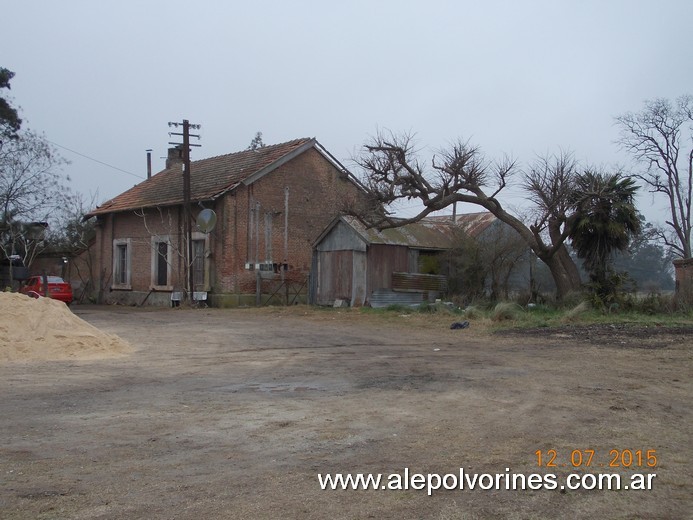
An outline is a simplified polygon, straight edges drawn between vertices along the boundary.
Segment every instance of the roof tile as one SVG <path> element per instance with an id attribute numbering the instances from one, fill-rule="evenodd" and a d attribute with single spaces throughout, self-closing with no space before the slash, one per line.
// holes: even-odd
<path id="1" fill-rule="evenodd" d="M 302 146 L 315 141 L 311 138 L 302 138 L 279 144 L 199 160 L 191 162 L 191 201 L 208 200 L 236 186 L 252 175 L 271 166 L 271 165 Z M 165 169 L 94 209 L 86 216 L 91 216 L 113 212 L 133 210 L 145 207 L 175 205 L 183 202 L 183 178 L 181 163 L 176 163 L 171 168 Z"/>

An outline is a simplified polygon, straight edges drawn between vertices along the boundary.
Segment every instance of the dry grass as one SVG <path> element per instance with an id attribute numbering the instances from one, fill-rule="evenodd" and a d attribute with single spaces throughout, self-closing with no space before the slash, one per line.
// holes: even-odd
<path id="1" fill-rule="evenodd" d="M 508 302 L 501 302 L 495 306 L 491 314 L 491 320 L 495 322 L 508 321 L 514 321 L 520 318 L 524 314 L 524 310 L 517 304 Z"/>
<path id="2" fill-rule="evenodd" d="M 588 302 L 583 301 L 565 313 L 561 321 L 568 322 L 573 322 L 577 321 L 587 312 L 592 309 Z"/>

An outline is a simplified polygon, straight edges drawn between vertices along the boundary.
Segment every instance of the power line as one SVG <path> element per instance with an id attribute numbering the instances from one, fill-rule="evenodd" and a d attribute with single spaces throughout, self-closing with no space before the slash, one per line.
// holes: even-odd
<path id="1" fill-rule="evenodd" d="M 81 153 L 71 149 L 49 140 L 46 140 L 50 143 L 58 147 L 92 161 L 105 166 L 129 175 L 142 179 L 146 177 L 122 169 L 104 162 Z"/>

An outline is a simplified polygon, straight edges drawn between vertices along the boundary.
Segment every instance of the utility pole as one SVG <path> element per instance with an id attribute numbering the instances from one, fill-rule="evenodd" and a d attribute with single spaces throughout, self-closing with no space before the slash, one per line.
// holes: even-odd
<path id="1" fill-rule="evenodd" d="M 191 187 L 191 173 L 190 146 L 202 146 L 198 144 L 190 144 L 190 137 L 196 137 L 199 141 L 200 135 L 190 134 L 190 129 L 200 129 L 200 124 L 190 124 L 188 120 L 184 119 L 182 123 L 174 122 L 169 122 L 168 126 L 177 128 L 182 125 L 182 133 L 173 132 L 169 132 L 169 136 L 173 135 L 182 136 L 184 143 L 168 142 L 171 144 L 182 146 L 183 156 L 183 232 L 185 239 L 185 275 L 188 291 L 189 302 L 193 304 L 194 281 L 192 231 Z"/>

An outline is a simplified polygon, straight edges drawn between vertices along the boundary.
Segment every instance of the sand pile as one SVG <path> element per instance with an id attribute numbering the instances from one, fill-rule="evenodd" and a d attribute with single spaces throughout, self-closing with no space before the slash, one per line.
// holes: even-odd
<path id="1" fill-rule="evenodd" d="M 126 355 L 133 350 L 129 344 L 115 335 L 104 333 L 73 314 L 64 303 L 48 298 L 34 299 L 24 295 L 15 293 L 0 292 L 0 361 L 54 360 L 111 358 Z"/>

